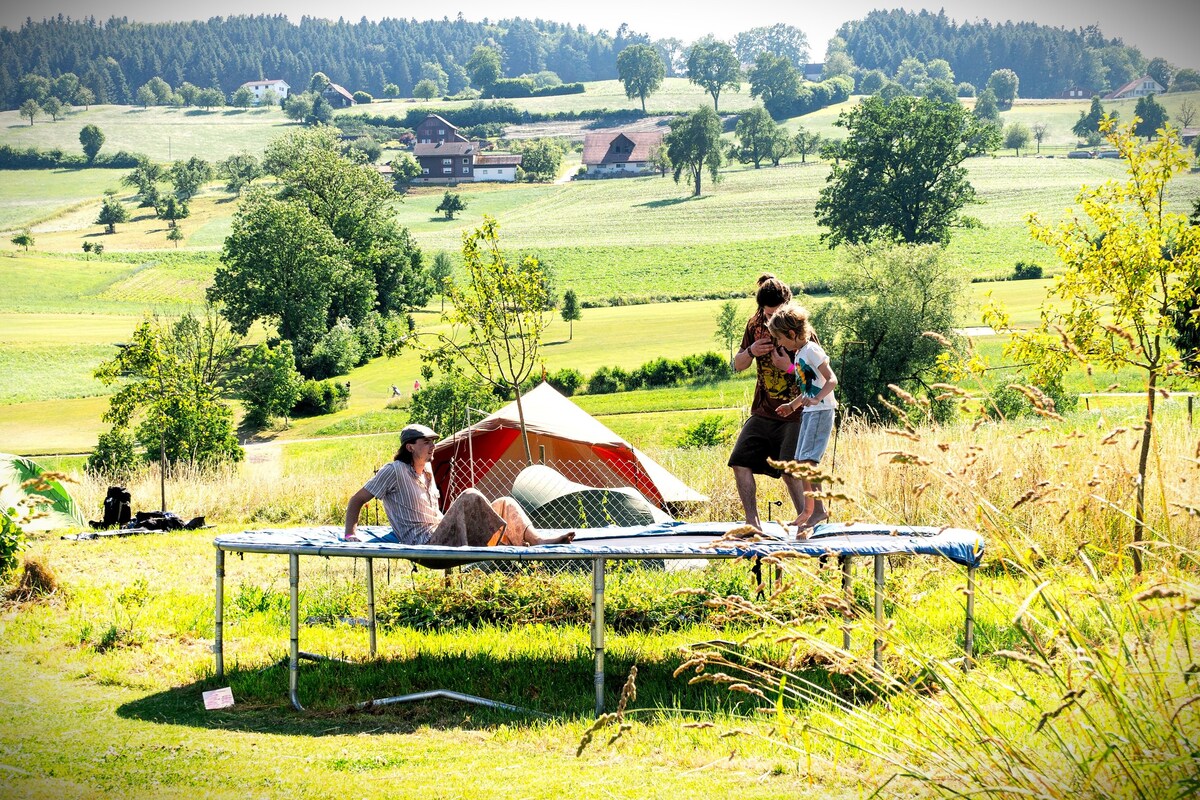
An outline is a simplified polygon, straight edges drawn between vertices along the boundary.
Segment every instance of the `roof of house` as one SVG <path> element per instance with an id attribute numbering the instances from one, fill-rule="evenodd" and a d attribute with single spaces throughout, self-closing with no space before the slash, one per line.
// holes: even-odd
<path id="1" fill-rule="evenodd" d="M 328 92 L 332 90 L 334 93 L 342 95 L 353 103 L 353 95 L 346 89 L 340 85 L 331 82 L 323 92 Z"/>
<path id="2" fill-rule="evenodd" d="M 281 85 L 290 87 L 291 86 L 281 79 L 268 79 L 264 80 L 247 81 L 241 85 L 247 87 L 262 86 L 268 86 Z"/>
<path id="3" fill-rule="evenodd" d="M 649 161 L 654 149 L 662 142 L 663 134 L 659 131 L 618 132 L 590 133 L 585 136 L 582 163 L 586 165 L 593 164 L 640 162 Z M 627 142 L 632 146 L 631 151 L 614 152 L 613 145 L 618 142 Z"/>
<path id="4" fill-rule="evenodd" d="M 522 160 L 522 155 L 518 154 L 490 154 L 488 155 L 478 155 L 475 160 L 475 166 L 516 166 L 521 164 Z"/>
<path id="5" fill-rule="evenodd" d="M 1117 99 L 1126 93 L 1137 87 L 1137 85 L 1147 80 L 1152 81 L 1157 88 L 1154 93 L 1162 93 L 1164 90 L 1160 84 L 1148 75 L 1142 75 L 1117 89 L 1105 96 L 1105 99 Z"/>
<path id="6" fill-rule="evenodd" d="M 414 146 L 414 157 L 424 157 L 466 155 L 476 153 L 478 148 L 477 142 L 435 142 L 433 143 L 419 143 Z"/>
<path id="7" fill-rule="evenodd" d="M 434 120 L 446 126 L 451 129 L 457 130 L 456 126 L 455 126 L 447 120 L 439 115 L 435 114 L 429 114 L 419 125 L 429 121 L 430 120 Z"/>

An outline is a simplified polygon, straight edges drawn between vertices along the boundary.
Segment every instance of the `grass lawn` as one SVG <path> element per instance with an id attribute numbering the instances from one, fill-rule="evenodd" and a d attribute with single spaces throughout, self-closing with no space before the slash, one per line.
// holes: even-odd
<path id="1" fill-rule="evenodd" d="M 106 169 L 82 169 L 78 170 L 5 170 L 0 185 L 0 231 L 15 230 L 53 219 L 82 206 L 95 206 L 94 218 L 100 206 L 100 199 L 106 190 L 120 190 L 120 179 L 127 171 Z M 39 249 L 43 246 L 39 241 L 34 248 Z"/>
<path id="2" fill-rule="evenodd" d="M 0 142 L 21 148 L 33 146 L 43 149 L 58 147 L 67 152 L 82 152 L 78 137 L 81 128 L 89 123 L 98 126 L 106 137 L 101 152 L 109 154 L 122 150 L 143 154 L 158 162 L 182 160 L 195 156 L 211 161 L 218 161 L 243 150 L 260 156 L 270 140 L 295 125 L 278 109 L 176 109 L 161 107 L 142 108 L 135 106 L 102 105 L 76 109 L 58 122 L 52 122 L 47 118 L 37 118 L 33 127 L 15 111 L 0 112 Z"/>

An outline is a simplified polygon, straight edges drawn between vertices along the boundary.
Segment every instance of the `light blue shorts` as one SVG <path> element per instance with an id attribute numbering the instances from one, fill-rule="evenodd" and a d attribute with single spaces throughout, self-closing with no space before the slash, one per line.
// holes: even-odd
<path id="1" fill-rule="evenodd" d="M 795 456 L 795 461 L 819 463 L 827 447 L 834 422 L 835 409 L 821 409 L 812 411 L 803 411 Z"/>

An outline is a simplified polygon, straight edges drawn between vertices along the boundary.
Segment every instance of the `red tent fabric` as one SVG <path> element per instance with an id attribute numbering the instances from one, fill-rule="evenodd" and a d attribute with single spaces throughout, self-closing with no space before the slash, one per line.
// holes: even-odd
<path id="1" fill-rule="evenodd" d="M 648 456 L 627 442 L 545 382 L 521 398 L 534 461 L 554 468 L 570 480 L 592 487 L 633 487 L 660 509 L 668 504 L 705 502 L 708 498 L 693 490 Z M 526 464 L 516 401 L 480 421 L 439 441 L 434 451 L 434 475 L 445 507 L 466 488 L 475 487 L 489 497 L 510 494 L 515 477 Z"/>

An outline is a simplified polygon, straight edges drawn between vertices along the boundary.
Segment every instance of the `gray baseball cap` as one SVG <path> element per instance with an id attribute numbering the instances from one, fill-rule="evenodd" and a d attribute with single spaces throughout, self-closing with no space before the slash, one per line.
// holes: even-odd
<path id="1" fill-rule="evenodd" d="M 440 438 L 438 433 L 437 433 L 427 426 L 419 424 L 412 424 L 402 428 L 400 440 L 402 446 L 423 438 L 434 439 Z"/>

